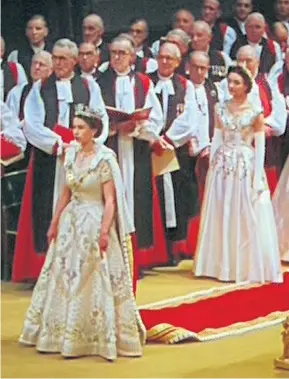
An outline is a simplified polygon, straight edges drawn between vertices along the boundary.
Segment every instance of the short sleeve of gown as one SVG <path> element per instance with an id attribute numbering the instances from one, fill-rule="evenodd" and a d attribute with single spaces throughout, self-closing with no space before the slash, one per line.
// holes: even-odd
<path id="1" fill-rule="evenodd" d="M 113 179 L 111 168 L 111 167 L 107 161 L 103 161 L 100 166 L 100 177 L 101 183 L 104 183 Z"/>

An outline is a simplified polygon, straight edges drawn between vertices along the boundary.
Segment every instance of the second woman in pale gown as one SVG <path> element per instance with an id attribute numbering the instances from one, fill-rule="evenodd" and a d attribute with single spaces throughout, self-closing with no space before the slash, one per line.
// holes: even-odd
<path id="1" fill-rule="evenodd" d="M 229 88 L 233 99 L 219 105 L 216 111 L 216 127 L 210 154 L 210 166 L 206 183 L 205 196 L 201 214 L 201 223 L 197 249 L 194 266 L 195 275 L 211 277 L 224 281 L 279 282 L 283 280 L 278 247 L 278 242 L 273 210 L 264 171 L 265 142 L 263 111 L 248 101 L 247 96 L 252 86 L 252 80 L 249 73 L 244 68 L 236 66 L 229 71 L 228 78 Z M 253 140 L 256 147 L 252 148 Z"/>
<path id="2" fill-rule="evenodd" d="M 289 262 L 289 156 L 283 169 L 276 189 L 273 196 L 273 204 L 275 215 L 278 234 L 279 240 L 279 245 L 281 253 L 281 257 L 282 261 Z"/>

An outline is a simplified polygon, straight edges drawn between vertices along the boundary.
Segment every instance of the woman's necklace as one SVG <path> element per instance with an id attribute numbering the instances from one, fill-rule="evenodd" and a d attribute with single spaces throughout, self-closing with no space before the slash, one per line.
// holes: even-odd
<path id="1" fill-rule="evenodd" d="M 88 151 L 87 152 L 82 150 L 83 151 L 80 151 L 79 155 L 79 159 L 81 163 L 86 159 L 95 153 L 95 149 L 93 148 L 92 150 Z"/>

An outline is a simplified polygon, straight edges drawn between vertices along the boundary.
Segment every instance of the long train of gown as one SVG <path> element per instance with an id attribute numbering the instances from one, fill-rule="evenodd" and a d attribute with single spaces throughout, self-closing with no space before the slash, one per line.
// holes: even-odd
<path id="1" fill-rule="evenodd" d="M 206 183 L 205 196 L 201 213 L 200 229 L 194 267 L 195 276 L 202 276 L 213 277 L 223 281 L 282 282 L 282 272 L 278 247 L 278 242 L 273 209 L 264 172 L 263 175 L 264 191 L 261 197 L 257 199 L 252 188 L 254 165 L 254 151 L 252 144 L 254 136 L 253 123 L 260 112 L 251 104 L 249 109 L 242 115 L 233 115 L 229 112 L 226 102 L 219 107 L 219 116 L 222 123 L 223 133 L 223 144 L 217 150 L 212 160 L 209 170 Z"/>
<path id="2" fill-rule="evenodd" d="M 60 353 L 64 356 L 69 357 L 88 355 L 97 355 L 113 360 L 119 355 L 128 356 L 142 356 L 142 344 L 145 339 L 145 330 L 137 309 L 133 293 L 128 258 L 126 233 L 129 228 L 126 224 L 127 218 L 120 174 L 113 152 L 102 145 L 87 169 L 81 170 L 75 165 L 76 147 L 70 147 L 66 159 L 66 180 L 72 194 L 71 200 L 61 215 L 57 238 L 50 246 L 39 278 L 35 287 L 19 341 L 24 344 L 35 345 L 38 351 Z M 110 232 L 108 249 L 103 259 L 100 254 L 99 237 L 104 208 L 102 183 L 114 179 L 117 196 L 117 217 Z"/>
<path id="3" fill-rule="evenodd" d="M 279 245 L 281 253 L 281 259 L 284 261 L 289 262 L 289 156 L 283 169 L 276 189 L 274 193 L 272 201 L 276 220 L 277 229 L 279 240 Z"/>

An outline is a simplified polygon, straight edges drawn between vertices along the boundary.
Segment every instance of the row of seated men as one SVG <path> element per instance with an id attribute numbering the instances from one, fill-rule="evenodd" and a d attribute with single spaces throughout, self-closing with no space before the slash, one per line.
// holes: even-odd
<path id="1" fill-rule="evenodd" d="M 39 51 L 33 55 L 29 75 L 33 80 L 13 87 L 6 95 L 6 103 L 18 118 L 23 121 L 25 137 L 32 146 L 33 168 L 33 186 L 28 186 L 33 204 L 30 214 L 22 212 L 25 221 L 19 222 L 15 256 L 14 280 L 35 279 L 39 273 L 43 255 L 47 248 L 45 235 L 50 221 L 59 184 L 58 157 L 63 149 L 62 142 L 53 130 L 56 123 L 69 127 L 73 113 L 73 104 L 86 103 L 99 112 L 102 116 L 104 128 L 102 140 L 114 148 L 118 155 L 130 210 L 135 222 L 140 265 L 145 267 L 172 262 L 183 253 L 192 256 L 198 227 L 195 217 L 198 211 L 207 172 L 210 143 L 214 130 L 213 105 L 230 97 L 225 77 L 214 78 L 216 71 L 212 72 L 211 55 L 203 49 L 196 49 L 187 56 L 184 75 L 179 69 L 183 61 L 181 41 L 183 34 L 179 29 L 174 29 L 161 43 L 155 60 L 157 69 L 146 74 L 137 70 L 136 65 L 137 50 L 135 40 L 130 34 L 120 34 L 109 46 L 109 62 L 101 62 L 100 53 L 91 42 L 85 42 L 78 47 L 75 43 L 66 39 L 58 40 L 52 50 L 52 55 L 46 51 Z M 236 59 L 238 64 L 245 64 L 255 80 L 250 96 L 253 103 L 259 103 L 265 113 L 267 142 L 266 165 L 272 192 L 288 152 L 288 142 L 286 135 L 289 52 L 265 75 L 260 68 L 260 56 L 254 46 L 247 44 L 237 50 Z M 129 123 L 119 135 L 112 135 L 107 116 L 105 106 L 114 106 L 130 112 L 137 108 L 152 108 L 147 124 L 139 129 Z M 155 179 L 151 174 L 151 152 L 162 154 L 162 146 L 157 139 L 150 136 L 160 136 L 175 147 L 181 170 Z M 203 29 L 209 45 L 212 37 L 211 30 L 203 20 L 194 21 L 194 27 Z M 250 18 L 263 20 L 261 15 L 252 13 Z M 38 22 L 43 19 L 38 16 L 29 22 Z M 24 195 L 23 206 L 27 211 L 24 202 L 29 196 Z"/>

